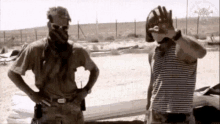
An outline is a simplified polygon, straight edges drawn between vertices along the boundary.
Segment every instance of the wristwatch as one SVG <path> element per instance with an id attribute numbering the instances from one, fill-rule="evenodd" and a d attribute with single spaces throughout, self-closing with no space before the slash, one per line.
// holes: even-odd
<path id="1" fill-rule="evenodd" d="M 175 33 L 177 34 L 172 38 L 175 42 L 176 41 L 181 37 L 182 37 L 181 30 L 179 30 Z"/>

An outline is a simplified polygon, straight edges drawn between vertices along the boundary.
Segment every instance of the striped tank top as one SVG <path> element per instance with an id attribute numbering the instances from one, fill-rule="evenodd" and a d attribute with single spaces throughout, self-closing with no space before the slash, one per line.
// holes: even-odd
<path id="1" fill-rule="evenodd" d="M 195 86 L 196 80 L 197 60 L 195 63 L 189 64 L 185 63 L 185 62 L 178 59 L 175 54 L 176 45 L 172 45 L 166 52 L 163 57 L 160 55 L 162 51 L 159 50 L 159 48 L 156 48 L 152 59 L 151 66 L 151 67 L 153 71 L 153 89 L 152 93 L 150 110 L 154 110 L 159 112 L 170 113 L 188 113 L 192 111 L 193 101 L 193 97 Z"/>

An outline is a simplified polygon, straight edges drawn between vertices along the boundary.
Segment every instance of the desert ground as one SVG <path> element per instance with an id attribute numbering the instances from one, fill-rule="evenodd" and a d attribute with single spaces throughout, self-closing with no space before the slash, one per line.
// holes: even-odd
<path id="1" fill-rule="evenodd" d="M 127 54 L 116 54 L 104 56 L 91 57 L 100 69 L 100 74 L 98 79 L 96 83 L 91 92 L 86 99 L 86 107 L 93 106 L 102 105 L 120 102 L 125 101 L 129 101 L 137 99 L 143 99 L 147 97 L 147 89 L 149 84 L 150 78 L 150 67 L 148 63 L 148 53 L 135 54 L 137 53 L 131 53 Z M 219 83 L 219 51 L 208 51 L 206 56 L 203 58 L 198 60 L 197 72 L 196 89 L 205 86 L 212 86 Z M 12 101 L 12 96 L 19 90 L 10 80 L 7 76 L 7 72 L 10 67 L 12 62 L 5 65 L 0 65 L 0 109 L 1 107 L 0 116 L 0 123 L 6 121 L 7 117 L 11 111 Z M 114 124 L 119 123 L 121 124 L 126 123 L 141 123 L 144 119 L 144 114 L 139 116 L 128 117 L 105 120 L 95 123 L 110 123 Z M 76 76 L 77 87 L 80 87 L 81 83 L 85 86 L 88 80 L 89 72 L 84 70 L 85 69 L 81 67 L 77 69 Z M 34 76 L 32 72 L 28 71 L 24 77 L 24 79 L 28 84 L 32 88 L 37 91 L 36 87 L 34 85 Z"/>

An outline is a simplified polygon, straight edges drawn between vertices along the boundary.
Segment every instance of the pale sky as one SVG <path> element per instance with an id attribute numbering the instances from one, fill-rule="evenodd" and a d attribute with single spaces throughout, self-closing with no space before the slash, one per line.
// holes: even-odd
<path id="1" fill-rule="evenodd" d="M 186 14 L 187 0 L 0 0 L 0 30 L 12 30 L 19 29 L 32 28 L 42 26 L 46 26 L 47 20 L 46 13 L 50 7 L 57 6 L 62 6 L 67 8 L 72 20 L 70 24 L 77 24 L 77 20 L 81 24 L 96 23 L 96 16 L 99 23 L 115 22 L 116 18 L 118 22 L 133 22 L 135 18 L 137 22 L 138 21 L 145 21 L 148 14 L 151 10 L 159 5 L 164 6 L 169 10 L 172 9 L 173 13 L 173 18 L 177 17 L 178 18 L 185 18 Z M 193 16 L 198 16 L 194 12 L 200 8 L 209 8 L 209 10 L 213 12 L 209 16 L 219 16 L 219 0 L 188 0 L 188 17 Z"/>

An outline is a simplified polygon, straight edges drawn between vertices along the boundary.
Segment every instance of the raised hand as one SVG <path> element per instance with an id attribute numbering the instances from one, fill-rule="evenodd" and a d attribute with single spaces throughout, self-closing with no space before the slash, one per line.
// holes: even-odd
<path id="1" fill-rule="evenodd" d="M 170 12 L 168 13 L 165 7 L 158 6 L 159 15 L 157 14 L 155 10 L 152 10 L 153 15 L 156 20 L 157 23 L 158 24 L 153 27 L 148 29 L 150 31 L 148 32 L 154 33 L 163 34 L 164 37 L 173 38 L 173 35 L 174 37 L 176 33 L 174 27 L 173 28 L 172 14 L 172 10 L 168 11 Z"/>

